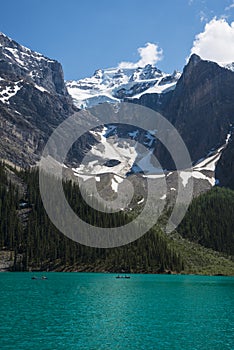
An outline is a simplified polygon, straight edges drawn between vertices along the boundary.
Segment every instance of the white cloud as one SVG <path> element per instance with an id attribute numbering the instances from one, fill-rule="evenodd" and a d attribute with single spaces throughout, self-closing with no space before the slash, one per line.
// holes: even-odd
<path id="1" fill-rule="evenodd" d="M 208 20 L 208 18 L 204 11 L 200 11 L 200 15 L 199 13 L 200 17 L 200 21 L 203 22 L 207 22 Z"/>
<path id="2" fill-rule="evenodd" d="M 118 67 L 121 68 L 132 68 L 143 67 L 148 64 L 150 64 L 154 65 L 163 58 L 163 49 L 159 48 L 157 44 L 147 42 L 144 47 L 141 47 L 137 49 L 137 50 L 139 54 L 140 58 L 136 63 L 130 62 L 123 62 L 119 63 Z"/>
<path id="3" fill-rule="evenodd" d="M 232 4 L 231 4 L 225 8 L 225 11 L 229 11 L 234 8 L 234 2 L 233 0 Z"/>
<path id="4" fill-rule="evenodd" d="M 221 19 L 213 18 L 210 22 L 205 25 L 204 31 L 196 36 L 191 50 L 191 54 L 195 53 L 202 58 L 206 60 L 214 61 L 220 64 L 222 64 L 234 62 L 234 21 L 230 24 L 223 18 Z"/>

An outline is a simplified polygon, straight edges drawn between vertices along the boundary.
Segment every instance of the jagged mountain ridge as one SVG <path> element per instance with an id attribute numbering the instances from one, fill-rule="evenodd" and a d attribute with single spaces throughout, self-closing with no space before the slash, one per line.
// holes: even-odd
<path id="1" fill-rule="evenodd" d="M 125 98 L 138 98 L 146 93 L 164 93 L 174 88 L 181 74 L 175 70 L 173 74 L 168 74 L 164 73 L 152 65 L 149 64 L 144 67 L 122 69 L 118 68 L 103 69 L 96 70 L 92 77 L 83 79 L 76 81 L 67 81 L 66 84 L 67 88 L 77 107 L 82 108 L 88 108 L 104 102 L 116 103 L 121 101 Z"/>
<path id="2" fill-rule="evenodd" d="M 63 70 L 61 64 L 55 60 L 52 60 L 19 44 L 2 33 L 0 33 L 0 51 L 1 57 L 0 66 L 1 78 L 6 77 L 9 81 L 9 78 L 15 79 L 16 77 L 23 78 L 29 82 L 34 83 L 36 88 L 43 92 L 46 91 L 50 93 L 55 93 L 68 96 L 67 90 L 64 84 Z"/>
<path id="3" fill-rule="evenodd" d="M 31 165 L 40 159 L 40 155 L 46 141 L 54 128 L 58 125 L 76 110 L 65 86 L 63 72 L 61 65 L 57 61 L 47 58 L 42 55 L 20 45 L 2 33 L 0 35 L 0 130 L 1 134 L 0 145 L 0 158 L 6 159 L 11 161 L 15 164 L 23 166 Z"/>

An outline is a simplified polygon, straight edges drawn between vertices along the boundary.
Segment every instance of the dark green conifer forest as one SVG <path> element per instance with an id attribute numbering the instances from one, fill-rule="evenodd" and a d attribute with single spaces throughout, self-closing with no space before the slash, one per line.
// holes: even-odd
<path id="1" fill-rule="evenodd" d="M 158 273 L 191 271 L 190 261 L 197 264 L 209 265 L 211 261 L 216 263 L 222 271 L 222 264 L 224 260 L 226 272 L 232 274 L 234 265 L 234 191 L 224 188 L 215 188 L 193 200 L 185 217 L 177 230 L 170 235 L 165 234 L 163 228 L 164 224 L 167 220 L 167 214 L 164 213 L 159 223 L 142 237 L 126 246 L 106 249 L 87 247 L 71 240 L 61 233 L 51 222 L 43 206 L 39 191 L 39 176 L 37 168 L 19 171 L 1 163 L 0 168 L 0 251 L 10 250 L 14 256 L 13 271 L 45 270 L 50 271 L 95 271 L 118 272 L 135 272 Z M 134 213 L 120 212 L 108 214 L 89 207 L 82 197 L 78 185 L 71 181 L 67 181 L 63 184 L 66 197 L 71 206 L 81 219 L 95 226 L 106 227 L 117 227 L 123 225 L 132 220 Z M 56 189 L 56 178 L 50 177 L 51 185 Z M 18 181 L 12 181 L 12 173 Z M 24 186 L 24 190 L 20 189 L 19 183 Z"/>
<path id="2" fill-rule="evenodd" d="M 178 229 L 179 233 L 183 236 L 206 247 L 211 248 L 217 251 L 224 252 L 230 255 L 234 255 L 234 191 L 230 190 L 230 189 L 217 187 L 194 199 L 188 210 L 187 214 Z"/>
<path id="3" fill-rule="evenodd" d="M 45 211 L 39 194 L 38 175 L 37 169 L 18 172 L 17 176 L 27 185 L 27 192 L 24 198 L 20 198 L 16 187 L 8 181 L 3 163 L 0 167 L 1 171 L 1 182 L 0 187 L 1 193 L 0 204 L 1 212 L 0 249 L 7 249 L 12 250 L 17 254 L 22 254 L 23 260 L 21 266 L 15 265 L 15 269 L 26 271 L 31 269 L 64 270 L 102 270 L 116 272 L 163 272 L 167 270 L 180 272 L 183 268 L 183 262 L 181 256 L 169 246 L 166 238 L 159 227 L 155 227 L 138 240 L 123 247 L 106 249 L 86 247 L 67 238 L 56 229 L 49 219 Z M 126 213 L 120 212 L 109 214 L 90 209 L 81 196 L 78 185 L 68 181 L 64 185 L 65 194 L 74 211 L 84 220 L 95 226 L 108 227 L 117 227 L 131 220 Z M 27 222 L 21 223 L 22 211 L 27 211 Z M 56 179 L 51 180 L 56 188 Z M 26 208 L 20 208 L 23 202 Z"/>

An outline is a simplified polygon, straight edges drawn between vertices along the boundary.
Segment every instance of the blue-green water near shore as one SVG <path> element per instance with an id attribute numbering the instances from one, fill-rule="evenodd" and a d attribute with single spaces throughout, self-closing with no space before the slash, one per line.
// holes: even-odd
<path id="1" fill-rule="evenodd" d="M 31 280 L 32 273 L 0 273 L 0 349 L 22 350 L 99 349 L 145 349 L 184 349 L 188 350 L 205 349 L 233 349 L 234 343 L 234 314 L 233 310 L 234 286 L 234 278 L 228 277 L 157 275 L 131 275 L 131 279 L 116 279 L 114 274 L 76 273 L 47 273 L 48 280 Z M 43 274 L 35 274 L 39 277 Z"/>

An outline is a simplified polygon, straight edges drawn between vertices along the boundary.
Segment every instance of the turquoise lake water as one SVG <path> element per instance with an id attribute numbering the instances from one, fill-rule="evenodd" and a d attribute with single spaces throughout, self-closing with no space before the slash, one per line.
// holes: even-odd
<path id="1" fill-rule="evenodd" d="M 48 280 L 32 280 L 33 273 L 0 273 L 0 349 L 22 350 L 99 349 L 145 349 L 184 349 L 188 350 L 205 349 L 234 349 L 234 278 L 228 277 L 186 276 L 164 275 L 131 275 L 131 279 L 116 279 L 114 274 L 74 273 L 47 273 Z M 43 274 L 35 274 L 39 277 Z"/>

